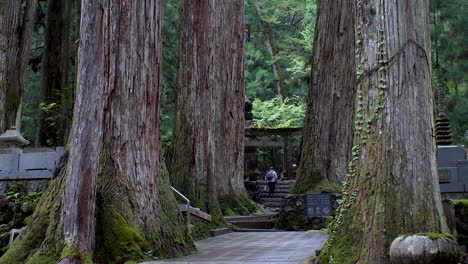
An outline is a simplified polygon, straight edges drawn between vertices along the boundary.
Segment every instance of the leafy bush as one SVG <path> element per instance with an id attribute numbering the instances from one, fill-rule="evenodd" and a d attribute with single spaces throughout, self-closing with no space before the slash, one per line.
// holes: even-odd
<path id="1" fill-rule="evenodd" d="M 299 127 L 303 125 L 303 120 L 305 115 L 306 107 L 304 102 L 302 98 L 298 96 L 294 96 L 286 99 L 284 104 L 281 103 L 278 97 L 266 101 L 256 100 L 253 103 L 253 108 L 252 112 L 254 116 L 253 124 L 257 127 L 286 128 L 284 127 Z"/>
<path id="2" fill-rule="evenodd" d="M 456 90 L 450 87 L 449 91 L 445 98 L 445 102 L 447 109 L 447 117 L 449 118 L 452 128 L 452 132 L 453 138 L 456 144 L 468 146 L 468 139 L 464 137 L 465 130 L 468 130 L 468 88 L 464 87 L 460 87 Z"/>
<path id="3" fill-rule="evenodd" d="M 12 205 L 13 217 L 13 228 L 19 228 L 27 224 L 29 220 L 28 217 L 32 214 L 36 207 L 42 194 L 42 191 L 31 192 L 27 192 L 23 185 L 17 184 L 7 188 L 4 195 L 4 199 L 9 201 Z M 1 224 L 7 224 L 5 223 L 0 223 Z M 7 218 L 3 220 L 8 220 Z"/>

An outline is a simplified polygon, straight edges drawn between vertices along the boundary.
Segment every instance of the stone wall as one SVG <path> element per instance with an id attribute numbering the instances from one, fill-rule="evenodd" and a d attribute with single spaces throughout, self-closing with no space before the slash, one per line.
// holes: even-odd
<path id="1" fill-rule="evenodd" d="M 60 158 L 64 152 L 64 148 L 60 147 L 55 150 L 47 148 L 31 149 L 6 149 L 0 150 L 0 195 L 4 193 L 5 189 L 10 186 L 14 185 L 21 182 L 29 191 L 33 191 L 39 188 L 45 188 L 48 180 L 52 178 L 53 172 L 58 163 Z"/>

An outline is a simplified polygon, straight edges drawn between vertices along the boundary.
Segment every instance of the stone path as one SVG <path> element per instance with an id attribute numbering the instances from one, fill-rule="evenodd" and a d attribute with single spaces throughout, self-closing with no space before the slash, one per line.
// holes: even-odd
<path id="1" fill-rule="evenodd" d="M 199 253 L 180 258 L 161 261 L 145 262 L 145 264 L 238 264 L 296 264 L 305 259 L 313 256 L 316 250 L 321 248 L 327 238 L 327 234 L 320 232 L 235 232 L 211 238 L 196 242 Z"/>

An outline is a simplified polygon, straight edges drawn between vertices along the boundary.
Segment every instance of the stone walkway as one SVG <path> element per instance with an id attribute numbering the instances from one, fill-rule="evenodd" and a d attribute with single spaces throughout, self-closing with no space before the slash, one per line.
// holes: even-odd
<path id="1" fill-rule="evenodd" d="M 296 264 L 305 259 L 313 256 L 316 250 L 321 248 L 327 238 L 327 234 L 320 232 L 235 232 L 211 238 L 196 242 L 199 253 L 180 258 L 161 261 L 145 262 L 145 264 L 238 264 Z"/>

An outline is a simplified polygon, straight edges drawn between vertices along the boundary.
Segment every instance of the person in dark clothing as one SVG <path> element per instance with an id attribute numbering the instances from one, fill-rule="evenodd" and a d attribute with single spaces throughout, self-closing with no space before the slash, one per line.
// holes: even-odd
<path id="1" fill-rule="evenodd" d="M 270 197 L 274 194 L 275 190 L 276 183 L 278 179 L 277 174 L 274 170 L 273 167 L 270 167 L 269 171 L 266 173 L 265 178 L 265 182 L 268 184 L 269 188 L 269 193 Z"/>

